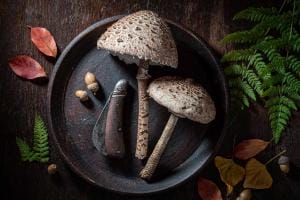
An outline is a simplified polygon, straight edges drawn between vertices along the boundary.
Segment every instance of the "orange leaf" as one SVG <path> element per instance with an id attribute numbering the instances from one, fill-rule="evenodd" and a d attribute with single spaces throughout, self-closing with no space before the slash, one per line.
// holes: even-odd
<path id="1" fill-rule="evenodd" d="M 55 57 L 57 56 L 57 48 L 56 43 L 53 36 L 52 35 L 47 29 L 40 27 L 30 27 L 31 31 L 31 39 L 32 41 L 39 50 L 43 53 L 48 56 Z"/>
<path id="2" fill-rule="evenodd" d="M 25 55 L 19 55 L 9 60 L 9 65 L 13 72 L 19 76 L 24 78 L 27 79 L 34 79 L 40 77 L 47 77 L 47 76 L 44 69 L 37 61 L 30 57 Z"/>
<path id="3" fill-rule="evenodd" d="M 242 160 L 246 160 L 250 158 L 255 156 L 266 148 L 270 142 L 258 139 L 248 139 L 250 140 L 245 140 L 238 144 L 235 148 L 233 153 L 235 157 L 240 159 Z"/>
<path id="4" fill-rule="evenodd" d="M 199 176 L 198 183 L 198 192 L 200 196 L 203 200 L 222 200 L 221 192 L 220 191 L 218 187 L 215 183 L 210 180 L 200 177 Z"/>
<path id="5" fill-rule="evenodd" d="M 256 160 L 256 159 L 253 158 L 249 160 L 246 165 L 246 177 L 243 186 L 245 188 L 262 189 L 266 189 L 271 187 L 273 182 L 273 180 L 271 176 L 267 170 L 265 165 Z"/>

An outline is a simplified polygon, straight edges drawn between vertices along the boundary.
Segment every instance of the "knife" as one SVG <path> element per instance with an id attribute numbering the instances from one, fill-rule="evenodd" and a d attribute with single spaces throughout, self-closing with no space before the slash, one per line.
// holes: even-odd
<path id="1" fill-rule="evenodd" d="M 124 79 L 120 79 L 116 84 L 113 91 L 110 95 L 103 109 L 98 118 L 93 130 L 92 141 L 93 139 L 94 146 L 106 156 L 116 158 L 123 158 L 125 155 L 125 149 L 123 129 L 123 112 L 124 100 L 127 94 L 128 81 Z"/>

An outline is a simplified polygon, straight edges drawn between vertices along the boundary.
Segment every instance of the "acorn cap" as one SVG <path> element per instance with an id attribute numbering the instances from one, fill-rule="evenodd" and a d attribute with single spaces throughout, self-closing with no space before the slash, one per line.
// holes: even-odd
<path id="1" fill-rule="evenodd" d="M 278 160 L 278 163 L 279 165 L 284 164 L 288 164 L 289 162 L 289 157 L 285 156 L 280 156 Z"/>
<path id="2" fill-rule="evenodd" d="M 151 97 L 158 103 L 168 108 L 170 112 L 178 116 L 183 118 L 187 118 L 191 120 L 205 124 L 210 122 L 215 119 L 216 109 L 213 100 L 203 87 L 197 84 L 193 83 L 191 79 L 185 79 L 178 77 L 165 76 L 155 80 L 149 85 L 148 92 Z"/>
<path id="3" fill-rule="evenodd" d="M 145 10 L 128 15 L 122 18 L 109 27 L 106 32 L 103 33 L 97 42 L 97 47 L 105 49 L 109 51 L 114 55 L 116 55 L 122 60 L 129 64 L 134 63 L 139 65 L 140 60 L 149 61 L 149 65 L 167 65 L 176 68 L 178 64 L 178 55 L 175 43 L 170 30 L 166 23 L 155 13 L 151 11 Z"/>

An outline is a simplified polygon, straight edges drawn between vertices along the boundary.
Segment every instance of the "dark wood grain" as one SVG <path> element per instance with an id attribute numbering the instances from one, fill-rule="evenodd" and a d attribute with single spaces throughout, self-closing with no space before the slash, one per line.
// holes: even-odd
<path id="1" fill-rule="evenodd" d="M 199 0 L 155 0 L 151 1 L 141 0 L 104 0 L 100 1 L 92 0 L 83 1 L 77 0 L 54 1 L 32 0 L 20 0 L 16 1 L 0 0 L 0 97 L 1 124 L 0 139 L 0 170 L 2 187 L 1 188 L 1 199 L 108 199 L 112 200 L 123 199 L 199 199 L 196 189 L 196 177 L 185 184 L 176 189 L 162 194 L 143 197 L 133 197 L 115 194 L 93 187 L 71 172 L 62 160 L 53 144 L 54 139 L 50 138 L 51 149 L 51 162 L 57 163 L 59 173 L 55 176 L 48 176 L 46 169 L 47 165 L 22 163 L 15 145 L 15 136 L 24 137 L 29 141 L 31 137 L 34 114 L 38 111 L 46 119 L 46 99 L 47 85 L 34 83 L 19 79 L 10 71 L 7 65 L 7 59 L 20 53 L 31 55 L 44 65 L 50 75 L 53 68 L 53 61 L 43 57 L 31 43 L 26 25 L 47 27 L 53 34 L 61 51 L 81 31 L 98 20 L 115 15 L 128 13 L 147 8 L 157 12 L 162 16 L 181 24 L 197 33 L 219 54 L 223 53 L 229 46 L 223 46 L 218 42 L 226 33 L 234 31 L 247 24 L 236 23 L 231 21 L 233 14 L 242 9 L 251 6 L 271 5 L 275 2 L 271 0 L 262 1 L 258 0 L 251 1 Z M 275 162 L 268 166 L 274 178 L 273 188 L 269 190 L 255 191 L 254 198 L 259 199 L 291 200 L 300 199 L 300 135 L 300 115 L 297 113 L 281 142 L 278 146 L 272 146 L 261 156 L 261 160 L 269 158 L 281 149 L 286 148 L 293 164 L 291 175 L 285 176 L 281 174 Z M 242 113 L 232 127 L 220 153 L 224 155 L 231 153 L 234 134 L 237 135 L 237 142 L 242 139 L 256 137 L 270 139 L 270 130 L 267 125 L 266 114 L 264 110 L 258 106 L 252 106 L 249 112 Z M 224 188 L 213 165 L 209 165 L 201 175 L 212 179 Z"/>

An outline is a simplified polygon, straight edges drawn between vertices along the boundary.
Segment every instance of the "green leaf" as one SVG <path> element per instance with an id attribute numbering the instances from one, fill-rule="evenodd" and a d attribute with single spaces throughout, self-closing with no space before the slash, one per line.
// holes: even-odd
<path id="1" fill-rule="evenodd" d="M 231 99 L 231 103 L 235 108 L 242 109 L 249 107 L 250 100 L 255 101 L 259 98 L 264 100 L 259 102 L 264 104 L 268 111 L 270 125 L 274 136 L 275 142 L 278 142 L 283 132 L 287 126 L 292 115 L 292 111 L 297 111 L 300 98 L 300 36 L 299 32 L 300 20 L 300 1 L 296 1 L 288 0 L 284 10 L 280 11 L 275 8 L 248 8 L 236 14 L 234 20 L 247 20 L 253 22 L 253 27 L 246 30 L 241 30 L 229 34 L 223 38 L 222 42 L 227 43 L 242 43 L 242 48 L 237 48 L 224 54 L 221 61 L 225 64 L 230 66 L 225 67 L 225 73 L 228 79 L 228 84 L 230 91 Z M 295 13 L 292 9 L 295 2 Z"/>
<path id="2" fill-rule="evenodd" d="M 49 154 L 48 137 L 47 129 L 42 119 L 39 115 L 36 115 L 35 120 L 34 126 L 33 141 L 33 145 L 32 150 L 26 142 L 21 139 L 17 137 L 16 140 L 17 145 L 19 148 L 21 156 L 22 161 L 28 161 L 30 162 L 35 161 L 43 163 L 48 162 L 49 158 Z"/>
<path id="3" fill-rule="evenodd" d="M 233 19 L 236 20 L 244 19 L 249 20 L 255 22 L 261 21 L 267 18 L 273 17 L 274 15 L 278 15 L 278 12 L 276 8 L 262 8 L 264 7 L 258 8 L 250 7 L 246 9 L 241 11 L 235 15 Z"/>
<path id="4" fill-rule="evenodd" d="M 32 159 L 33 153 L 31 149 L 27 143 L 23 140 L 18 137 L 16 137 L 16 143 L 18 147 L 20 152 L 22 162 L 23 161 L 30 161 L 31 163 Z"/>
<path id="5" fill-rule="evenodd" d="M 49 155 L 48 138 L 47 128 L 46 127 L 42 119 L 39 115 L 36 115 L 34 127 L 34 132 L 33 149 L 38 157 L 38 161 L 41 162 L 48 159 Z"/>
<path id="6" fill-rule="evenodd" d="M 241 87 L 244 93 L 253 100 L 256 101 L 256 96 L 254 92 L 254 91 L 249 84 L 244 81 L 241 82 Z"/>

